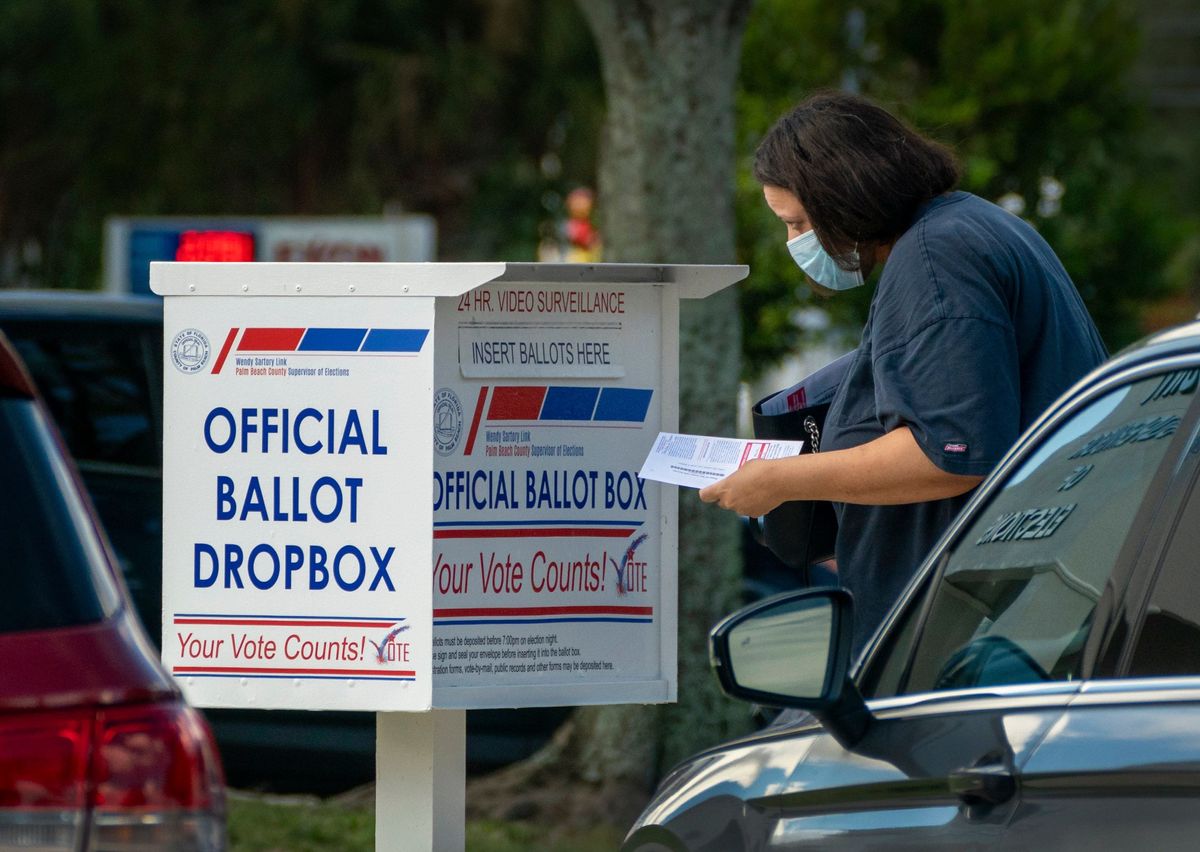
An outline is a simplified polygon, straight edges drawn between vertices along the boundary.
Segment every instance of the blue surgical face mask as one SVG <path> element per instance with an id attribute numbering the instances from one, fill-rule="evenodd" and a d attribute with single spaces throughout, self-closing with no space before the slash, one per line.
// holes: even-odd
<path id="1" fill-rule="evenodd" d="M 786 245 L 796 264 L 811 278 L 818 284 L 830 290 L 841 291 L 852 289 L 862 285 L 864 281 L 861 270 L 847 271 L 838 266 L 820 244 L 814 230 L 809 230 L 788 241 Z"/>

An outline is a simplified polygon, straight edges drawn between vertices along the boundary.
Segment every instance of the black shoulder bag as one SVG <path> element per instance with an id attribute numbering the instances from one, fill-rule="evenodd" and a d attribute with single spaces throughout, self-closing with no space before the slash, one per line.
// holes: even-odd
<path id="1" fill-rule="evenodd" d="M 837 520 L 831 503 L 827 501 L 789 501 L 768 512 L 761 520 L 765 545 L 788 566 L 800 572 L 806 585 L 810 585 L 809 566 L 833 556 L 837 530 Z M 784 413 L 768 415 L 761 412 L 763 404 L 771 395 L 756 403 L 752 410 L 753 427 L 756 438 L 776 440 L 801 440 L 805 442 L 801 454 L 820 451 L 821 435 L 830 404 L 815 405 Z"/>

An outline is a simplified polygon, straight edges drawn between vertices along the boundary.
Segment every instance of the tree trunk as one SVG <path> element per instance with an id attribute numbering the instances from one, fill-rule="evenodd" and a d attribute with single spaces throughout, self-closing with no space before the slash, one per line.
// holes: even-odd
<path id="1" fill-rule="evenodd" d="M 734 262 L 734 92 L 743 28 L 752 0 L 577 0 L 599 46 L 608 107 L 599 171 L 599 212 L 605 262 L 726 263 Z M 600 796 L 590 809 L 592 822 L 604 817 L 624 826 L 638 814 L 659 774 L 683 756 L 744 730 L 748 713 L 719 693 L 707 661 L 707 629 L 737 604 L 741 573 L 738 523 L 733 514 L 701 504 L 694 491 L 681 489 L 679 543 L 679 702 L 665 707 L 616 706 L 580 709 L 547 752 L 495 785 L 538 787 L 557 775 L 559 782 L 582 781 Z M 699 302 L 684 302 L 681 311 L 681 427 L 686 432 L 733 435 L 740 364 L 740 336 L 736 292 L 731 289 Z M 472 787 L 473 811 L 488 798 L 483 788 Z M 556 807 L 556 819 L 568 816 Z"/>
<path id="2" fill-rule="evenodd" d="M 599 171 L 599 207 L 606 262 L 730 263 L 734 261 L 734 95 L 742 35 L 751 0 L 578 0 L 599 46 L 608 107 Z M 633 760 L 630 751 L 658 751 L 636 755 L 643 773 L 654 775 L 694 750 L 728 736 L 741 710 L 719 695 L 707 663 L 707 631 L 737 600 L 741 571 L 737 522 L 733 514 L 702 505 L 692 490 L 681 490 L 680 511 L 679 703 L 656 715 L 634 708 L 604 708 L 592 712 L 603 723 L 594 725 L 592 750 L 599 774 L 610 777 L 613 769 L 632 778 L 619 764 Z M 740 334 L 735 290 L 730 289 L 700 302 L 685 302 L 681 311 L 681 427 L 689 433 L 733 435 L 740 364 Z M 630 717 L 627 724 L 651 728 L 640 749 L 629 749 L 633 738 L 610 717 Z"/>

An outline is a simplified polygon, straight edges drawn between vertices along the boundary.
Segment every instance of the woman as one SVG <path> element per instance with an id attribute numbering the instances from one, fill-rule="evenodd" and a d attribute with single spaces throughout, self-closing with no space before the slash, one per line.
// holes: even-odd
<path id="1" fill-rule="evenodd" d="M 789 252 L 822 294 L 857 287 L 877 266 L 882 268 L 860 344 L 827 414 L 821 453 L 749 464 L 699 493 L 702 499 L 746 515 L 759 516 L 788 500 L 833 500 L 840 519 L 836 552 L 840 582 L 856 596 L 855 649 L 861 651 L 930 549 L 976 487 L 1028 425 L 1071 384 L 1106 357 L 1105 348 L 1071 280 L 1047 243 L 1025 221 L 969 193 L 954 191 L 960 174 L 950 151 L 913 131 L 876 104 L 849 94 L 827 93 L 811 98 L 780 119 L 757 148 L 754 170 L 768 205 L 786 226 Z"/>

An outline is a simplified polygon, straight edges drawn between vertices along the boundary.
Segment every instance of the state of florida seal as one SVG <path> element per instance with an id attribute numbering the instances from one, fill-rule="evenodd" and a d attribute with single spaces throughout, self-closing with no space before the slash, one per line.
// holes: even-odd
<path id="1" fill-rule="evenodd" d="M 443 456 L 451 455 L 457 447 L 463 431 L 463 411 L 460 401 L 454 392 L 446 387 L 436 391 L 433 402 L 434 428 L 434 443 L 436 452 Z"/>
<path id="2" fill-rule="evenodd" d="M 205 334 L 196 328 L 188 328 L 178 333 L 173 339 L 170 350 L 172 361 L 176 368 L 184 373 L 195 373 L 204 368 L 208 361 L 211 350 L 209 341 Z"/>

